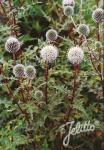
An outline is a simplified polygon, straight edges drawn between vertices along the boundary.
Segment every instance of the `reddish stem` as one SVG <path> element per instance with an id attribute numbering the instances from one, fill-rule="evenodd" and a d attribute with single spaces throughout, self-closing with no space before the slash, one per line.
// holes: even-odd
<path id="1" fill-rule="evenodd" d="M 99 28 L 99 24 L 97 22 L 97 26 L 96 37 L 98 41 L 100 41 L 100 37 Z"/>
<path id="2" fill-rule="evenodd" d="M 48 99 L 48 64 L 49 63 L 45 62 L 45 82 L 46 80 L 45 89 L 45 99 L 47 105 Z"/>
<path id="3" fill-rule="evenodd" d="M 73 86 L 72 99 L 71 98 L 72 102 L 73 103 L 75 96 L 77 85 L 76 81 L 77 79 L 77 73 L 79 72 L 77 72 L 79 69 L 79 65 L 74 65 L 74 77 Z"/>
<path id="4" fill-rule="evenodd" d="M 27 86 L 26 91 L 27 89 L 27 100 L 29 100 L 30 90 L 29 83 L 30 85 L 30 80 L 28 80 Z"/>
<path id="5" fill-rule="evenodd" d="M 9 23 L 10 26 L 11 24 L 10 19 L 8 17 L 5 6 L 0 2 L 0 4 L 5 16 L 6 16 L 7 20 Z"/>
<path id="6" fill-rule="evenodd" d="M 80 65 L 78 64 L 79 65 L 74 65 L 73 77 L 75 78 L 73 80 L 73 84 L 72 97 L 68 99 L 71 100 L 71 104 L 73 104 L 73 103 L 75 96 L 77 88 L 77 77 L 80 69 Z M 66 119 L 68 119 L 73 109 L 71 105 L 71 108 L 69 104 L 69 108 L 68 111 L 66 115 Z"/>
<path id="7" fill-rule="evenodd" d="M 13 14 L 13 23 L 15 27 L 17 25 L 15 17 L 16 17 L 14 12 L 13 11 L 12 1 L 10 0 L 8 0 L 10 8 L 10 10 Z M 14 26 L 14 31 L 16 38 L 18 35 L 18 34 Z"/>
<path id="8" fill-rule="evenodd" d="M 21 95 L 23 103 L 24 102 L 25 102 L 24 94 L 23 93 L 23 89 L 21 87 L 21 79 L 18 80 L 18 81 L 20 89 L 19 91 Z"/>
<path id="9" fill-rule="evenodd" d="M 14 52 L 13 54 L 13 57 L 14 65 L 16 65 L 16 57 L 14 56 L 16 56 Z"/>
<path id="10" fill-rule="evenodd" d="M 8 23 L 11 27 L 12 23 L 12 21 L 11 21 L 9 17 L 8 19 L 8 14 L 7 14 L 5 6 L 0 2 L 0 4 L 5 16 L 6 16 Z M 11 36 L 12 34 L 12 28 L 11 30 Z"/>
<path id="11" fill-rule="evenodd" d="M 7 15 L 6 10 L 1 1 L 0 0 L 0 4 L 3 11 L 6 17 L 7 17 Z"/>

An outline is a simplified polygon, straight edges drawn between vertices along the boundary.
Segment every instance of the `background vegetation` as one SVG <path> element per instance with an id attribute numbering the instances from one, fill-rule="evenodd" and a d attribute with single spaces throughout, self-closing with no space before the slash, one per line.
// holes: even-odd
<path id="1" fill-rule="evenodd" d="M 71 20 L 64 16 L 62 6 L 62 0 L 12 0 L 13 8 L 11 12 L 8 1 L 9 0 L 2 0 L 2 5 L 5 6 L 7 13 L 7 17 L 3 11 L 2 6 L 0 8 L 0 80 L 0 150 L 62 150 L 66 149 L 75 150 L 104 150 L 104 99 L 102 95 L 102 89 L 101 82 L 99 77 L 92 66 L 87 46 L 83 44 L 81 46 L 85 53 L 85 58 L 83 62 L 80 67 L 80 72 L 77 81 L 78 84 L 75 98 L 72 105 L 69 98 L 72 92 L 73 78 L 73 68 L 71 64 L 67 62 L 66 56 L 68 49 L 75 45 L 72 38 L 71 40 L 70 30 L 73 26 Z M 18 54 L 16 64 L 21 63 L 26 66 L 30 64 L 36 67 L 37 71 L 37 76 L 29 85 L 30 91 L 29 100 L 28 102 L 27 97 L 24 93 L 26 101 L 24 104 L 21 100 L 20 90 L 26 91 L 27 80 L 25 78 L 22 82 L 21 86 L 18 86 L 18 83 L 12 72 L 13 65 L 13 61 L 11 56 L 5 49 L 5 43 L 7 39 L 11 33 L 11 29 L 17 31 L 19 40 L 23 43 L 21 50 Z M 45 83 L 44 76 L 44 64 L 40 57 L 40 53 L 39 52 L 42 47 L 47 44 L 46 42 L 45 35 L 46 31 L 51 28 L 57 30 L 60 36 L 64 37 L 66 40 L 59 38 L 54 44 L 58 47 L 60 55 L 59 56 L 55 63 L 50 65 L 49 73 L 48 92 L 48 104 L 46 105 L 44 98 L 44 87 Z M 95 46 L 96 38 L 96 25 L 92 19 L 92 12 L 96 7 L 96 0 L 84 0 L 83 5 L 82 14 L 80 11 L 80 0 L 76 0 L 74 19 L 77 25 L 80 22 L 88 24 L 90 28 L 89 43 L 90 48 L 97 54 Z M 84 133 L 73 137 L 70 144 L 68 148 L 63 148 L 62 143 L 63 136 L 60 132 L 59 129 L 61 125 L 70 120 L 80 121 L 82 122 L 86 120 L 91 120 L 96 127 L 95 132 L 91 133 Z M 13 17 L 14 12 L 17 25 L 10 25 L 7 18 Z M 8 94 L 8 87 L 13 91 L 13 95 L 17 98 L 16 100 Z M 17 106 L 17 102 L 24 111 L 22 114 L 20 110 Z M 98 64 L 98 69 L 103 69 L 103 64 Z M 103 24 L 100 28 L 101 32 L 101 36 L 103 33 Z M 68 111 L 71 111 L 69 117 L 67 114 Z M 77 34 L 72 36 L 78 37 Z M 103 39 L 102 42 L 103 45 Z"/>

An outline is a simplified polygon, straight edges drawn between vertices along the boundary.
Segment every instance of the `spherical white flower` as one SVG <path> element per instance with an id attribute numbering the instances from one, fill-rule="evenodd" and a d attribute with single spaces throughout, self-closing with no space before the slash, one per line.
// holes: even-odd
<path id="1" fill-rule="evenodd" d="M 77 29 L 77 30 L 79 34 L 87 36 L 90 32 L 89 26 L 88 26 L 85 24 L 80 24 Z"/>
<path id="2" fill-rule="evenodd" d="M 104 22 L 104 10 L 101 8 L 97 8 L 97 9 L 93 11 L 92 16 L 93 21 L 96 23 L 100 23 Z"/>
<path id="3" fill-rule="evenodd" d="M 18 64 L 14 66 L 13 69 L 13 73 L 16 77 L 20 78 L 24 77 L 25 68 L 24 65 L 20 64 Z"/>
<path id="4" fill-rule="evenodd" d="M 47 31 L 46 34 L 46 39 L 49 41 L 53 41 L 57 40 L 58 36 L 58 34 L 56 30 L 52 29 L 51 29 Z"/>
<path id="5" fill-rule="evenodd" d="M 69 6 L 66 6 L 64 9 L 64 15 L 67 16 L 72 16 L 74 14 L 74 10 L 73 7 Z"/>
<path id="6" fill-rule="evenodd" d="M 15 53 L 19 51 L 20 49 L 21 44 L 18 40 L 17 38 L 13 37 L 9 37 L 6 42 L 5 45 L 5 49 L 10 53 Z"/>
<path id="7" fill-rule="evenodd" d="M 30 65 L 26 67 L 25 70 L 25 76 L 29 79 L 33 79 L 36 75 L 36 69 L 34 68 L 35 67 Z"/>
<path id="8" fill-rule="evenodd" d="M 83 60 L 84 58 L 84 54 L 83 50 L 79 47 L 76 46 L 76 47 L 71 48 L 68 53 L 68 57 L 69 63 L 70 61 L 73 65 L 77 64 L 80 64 Z"/>
<path id="9" fill-rule="evenodd" d="M 63 0 L 62 3 L 63 8 L 67 6 L 73 6 L 71 7 L 75 6 L 75 1 L 73 0 Z"/>
<path id="10" fill-rule="evenodd" d="M 43 47 L 43 48 L 40 52 L 41 58 L 45 61 L 51 63 L 55 60 L 56 60 L 56 59 L 58 56 L 58 50 L 55 46 L 50 45 Z"/>

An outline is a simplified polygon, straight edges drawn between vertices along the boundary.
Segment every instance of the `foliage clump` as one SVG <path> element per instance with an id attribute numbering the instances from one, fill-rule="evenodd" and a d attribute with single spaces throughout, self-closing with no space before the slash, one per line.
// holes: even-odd
<path id="1" fill-rule="evenodd" d="M 2 14 L 0 18 L 0 150 L 62 150 L 66 149 L 91 150 L 104 150 L 104 101 L 104 66 L 103 62 L 104 56 L 103 49 L 104 45 L 103 38 L 103 28 L 104 16 L 103 5 L 100 0 L 85 0 L 87 1 L 79 0 L 49 0 L 42 1 L 34 0 L 4 0 L 0 2 L 0 13 Z M 60 126 L 69 121 L 74 121 L 72 120 L 83 122 L 90 119 L 97 129 L 92 133 L 85 133 L 74 136 L 71 141 L 69 147 L 66 148 L 61 144 L 66 130 L 64 129 L 60 132 Z"/>

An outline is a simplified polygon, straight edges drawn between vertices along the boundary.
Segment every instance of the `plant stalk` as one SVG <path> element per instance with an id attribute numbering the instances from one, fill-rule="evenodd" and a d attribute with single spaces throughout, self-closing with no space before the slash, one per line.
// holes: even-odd
<path id="1" fill-rule="evenodd" d="M 13 53 L 13 57 L 14 65 L 16 65 L 16 57 L 15 53 Z"/>
<path id="2" fill-rule="evenodd" d="M 45 88 L 45 101 L 47 105 L 48 102 L 48 64 L 49 63 L 45 62 L 45 83 L 46 81 Z"/>
<path id="3" fill-rule="evenodd" d="M 77 76 L 79 68 L 79 65 L 74 65 L 74 70 L 73 75 L 74 73 L 73 77 L 74 75 L 73 88 L 72 97 L 71 102 L 73 103 L 74 100 L 77 87 L 77 83 L 76 79 L 77 81 Z"/>
<path id="4" fill-rule="evenodd" d="M 17 25 L 15 16 L 15 12 L 13 12 L 13 9 L 12 2 L 13 1 L 9 0 L 8 1 L 10 8 L 10 10 L 13 14 L 13 21 L 14 29 L 14 33 L 17 38 L 18 34 L 15 28 L 16 24 Z"/>
<path id="5" fill-rule="evenodd" d="M 19 87 L 20 85 L 20 90 L 19 91 L 21 95 L 22 101 L 25 102 L 25 98 L 23 93 L 23 89 L 21 87 L 21 79 L 19 79 L 18 81 Z"/>

